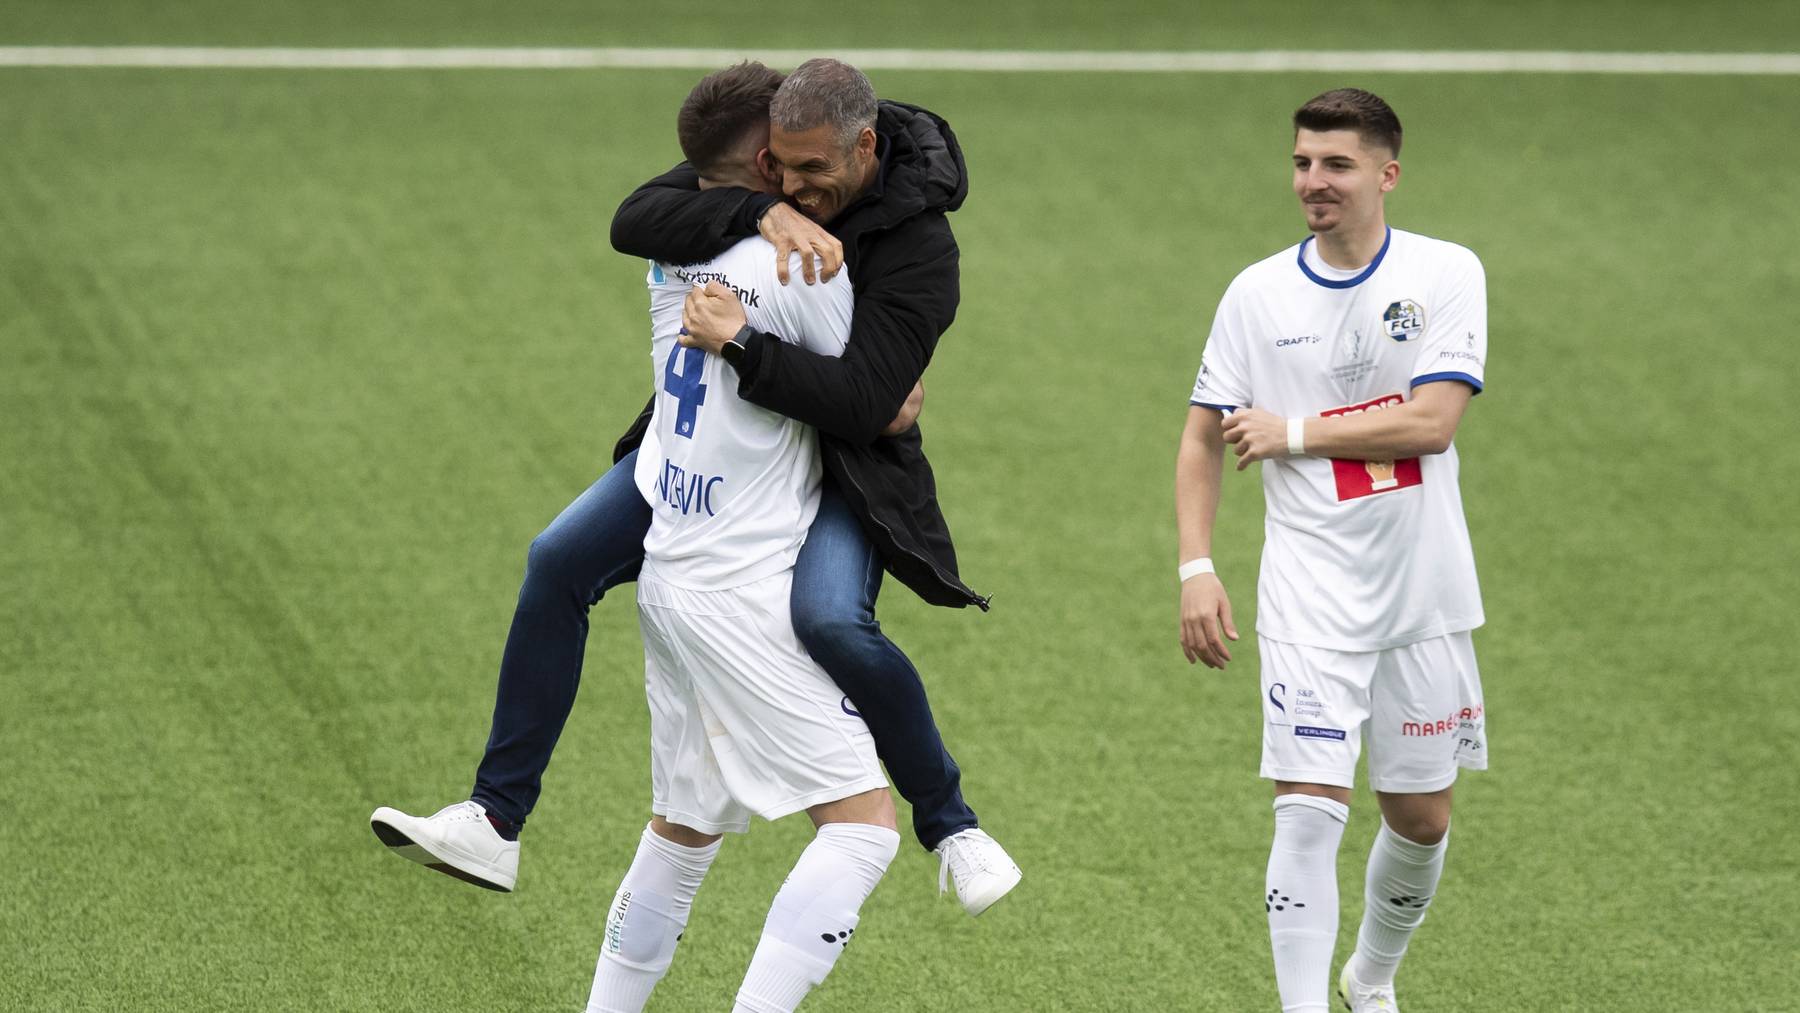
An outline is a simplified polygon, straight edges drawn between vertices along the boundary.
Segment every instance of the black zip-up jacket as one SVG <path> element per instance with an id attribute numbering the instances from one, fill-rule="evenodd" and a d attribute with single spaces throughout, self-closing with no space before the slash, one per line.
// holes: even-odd
<path id="1" fill-rule="evenodd" d="M 939 337 L 952 324 L 959 299 L 959 251 L 945 215 L 961 206 L 967 192 L 966 169 L 957 140 L 946 121 L 919 107 L 884 100 L 879 106 L 876 126 L 880 166 L 875 184 L 826 225 L 842 244 L 855 296 L 850 340 L 842 357 L 824 356 L 759 332 L 750 336 L 738 367 L 740 397 L 818 428 L 822 461 L 892 574 L 930 604 L 988 609 L 987 600 L 963 584 L 917 425 L 895 437 L 880 436 L 926 369 Z M 621 205 L 612 223 L 611 242 L 621 253 L 679 264 L 707 260 L 757 231 L 757 221 L 777 198 L 738 188 L 698 189 L 698 174 L 684 162 L 634 191 Z M 615 461 L 640 444 L 651 413 L 648 406 L 615 448 Z"/>

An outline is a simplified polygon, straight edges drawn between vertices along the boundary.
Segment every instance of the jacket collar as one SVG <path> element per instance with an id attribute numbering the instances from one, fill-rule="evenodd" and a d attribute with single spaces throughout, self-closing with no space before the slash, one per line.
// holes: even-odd
<path id="1" fill-rule="evenodd" d="M 883 101 L 879 104 L 876 128 L 878 167 L 877 178 L 869 189 L 835 218 L 827 227 L 842 240 L 872 229 L 889 228 L 926 211 L 953 211 L 960 207 L 967 193 L 966 168 L 958 142 L 946 121 L 925 110 L 902 103 Z"/>

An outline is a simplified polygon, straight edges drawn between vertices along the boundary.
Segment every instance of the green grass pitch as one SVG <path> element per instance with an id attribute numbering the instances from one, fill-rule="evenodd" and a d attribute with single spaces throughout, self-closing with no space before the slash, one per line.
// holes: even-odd
<path id="1" fill-rule="evenodd" d="M 1247 638 L 1227 674 L 1187 667 L 1176 642 L 1171 464 L 1215 300 L 1236 270 L 1303 234 L 1287 174 L 1288 113 L 1323 88 L 1357 82 L 1389 97 L 1409 131 L 1392 223 L 1473 247 L 1488 267 L 1492 366 L 1457 439 L 1489 623 L 1478 635 L 1495 769 L 1463 778 L 1445 885 L 1399 979 L 1408 1011 L 1800 1010 L 1800 810 L 1790 783 L 1800 732 L 1793 654 L 1800 586 L 1796 165 L 1800 77 L 879 74 L 877 89 L 946 115 L 966 146 L 973 189 L 954 222 L 964 253 L 964 304 L 926 379 L 925 434 L 968 580 L 996 600 L 992 614 L 928 610 L 890 581 L 882 618 L 923 671 L 973 804 L 1026 871 L 1019 893 L 976 922 L 935 896 L 936 860 L 909 844 L 865 909 L 859 940 L 806 1010 L 1220 1011 L 1276 1008 L 1260 892 L 1271 818 L 1257 763 L 1256 650 Z M 596 608 L 584 688 L 525 838 L 520 892 L 501 898 L 393 859 L 366 829 L 374 805 L 428 809 L 462 797 L 485 739 L 496 667 L 528 541 L 594 476 L 649 385 L 641 264 L 609 251 L 604 227 L 628 188 L 678 160 L 671 127 L 691 72 L 0 70 L 0 703 L 1 1007 L 40 1010 L 576 1010 L 585 999 L 604 913 L 649 803 L 641 656 L 629 590 Z M 70 4 L 12 0 L 0 43 L 977 46 L 1020 48 L 1535 48 L 1796 51 L 1800 20 L 1791 4 L 1528 4 L 1488 10 L 1385 0 L 1331 33 L 1342 6 L 1310 2 L 1239 17 L 1222 7 L 1142 4 L 1113 16 L 932 2 L 814 25 L 772 8 L 724 27 L 700 5 L 595 12 L 575 3 L 388 5 Z M 771 896 L 809 833 L 799 817 L 728 841 L 654 1011 L 727 1009 Z M 1248 636 L 1262 527 L 1255 473 L 1228 479 L 1216 557 Z M 1343 849 L 1341 961 L 1352 943 L 1375 807 L 1360 793 Z"/>

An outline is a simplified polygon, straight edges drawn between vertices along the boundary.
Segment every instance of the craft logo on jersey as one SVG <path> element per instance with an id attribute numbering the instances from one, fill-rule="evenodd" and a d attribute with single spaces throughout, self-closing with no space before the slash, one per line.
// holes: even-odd
<path id="1" fill-rule="evenodd" d="M 1383 324 L 1385 332 L 1392 339 L 1403 342 L 1417 337 L 1423 332 L 1425 319 L 1423 308 L 1413 300 L 1404 299 L 1390 304 L 1383 314 Z"/>
<path id="2" fill-rule="evenodd" d="M 1366 461 L 1331 458 L 1339 502 L 1415 486 L 1422 485 L 1422 469 L 1418 457 L 1389 461 Z M 1322 417 L 1351 416 L 1398 406 L 1405 402 L 1403 395 L 1396 393 L 1382 396 L 1366 402 L 1330 409 L 1320 413 Z"/>

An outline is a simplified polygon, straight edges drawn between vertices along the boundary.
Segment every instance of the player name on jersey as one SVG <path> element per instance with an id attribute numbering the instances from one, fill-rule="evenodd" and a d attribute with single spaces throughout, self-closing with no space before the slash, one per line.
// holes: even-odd
<path id="1" fill-rule="evenodd" d="M 683 515 L 702 512 L 709 517 L 718 515 L 715 500 L 716 488 L 726 480 L 722 477 L 687 472 L 679 465 L 665 458 L 655 483 L 656 500 L 678 511 Z"/>
<path id="2" fill-rule="evenodd" d="M 657 391 L 651 424 L 639 452 L 634 478 L 653 515 L 645 543 L 646 572 L 669 584 L 697 591 L 724 590 L 748 584 L 791 567 L 816 513 L 822 473 L 815 430 L 739 398 L 737 372 L 720 358 L 679 344 L 683 304 L 694 286 L 716 281 L 736 294 L 752 327 L 821 354 L 840 355 L 847 341 L 853 299 L 847 274 L 816 284 L 779 285 L 773 246 L 753 236 L 707 262 L 687 265 L 651 264 L 647 278 L 651 299 L 653 374 Z"/>

